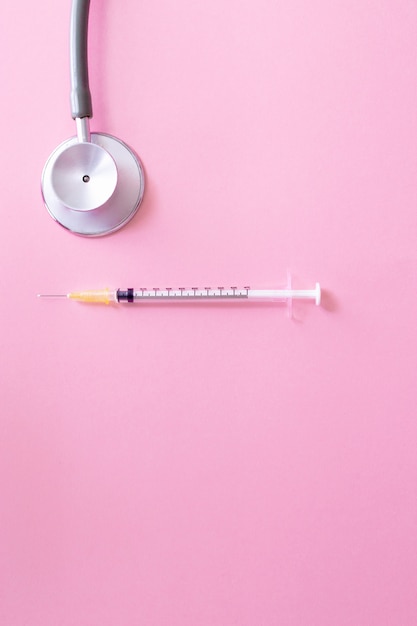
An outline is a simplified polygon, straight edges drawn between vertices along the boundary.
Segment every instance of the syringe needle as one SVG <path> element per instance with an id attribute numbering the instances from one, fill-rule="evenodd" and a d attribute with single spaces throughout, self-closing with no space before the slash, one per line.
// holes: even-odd
<path id="1" fill-rule="evenodd" d="M 40 298 L 66 298 L 68 297 L 67 294 L 37 294 L 37 297 Z"/>

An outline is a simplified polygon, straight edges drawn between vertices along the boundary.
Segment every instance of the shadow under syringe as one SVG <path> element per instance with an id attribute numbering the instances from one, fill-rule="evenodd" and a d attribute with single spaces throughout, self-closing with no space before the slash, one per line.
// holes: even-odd
<path id="1" fill-rule="evenodd" d="M 327 289 L 322 289 L 320 306 L 326 311 L 331 312 L 336 312 L 339 308 L 339 304 L 337 299 L 333 293 Z"/>

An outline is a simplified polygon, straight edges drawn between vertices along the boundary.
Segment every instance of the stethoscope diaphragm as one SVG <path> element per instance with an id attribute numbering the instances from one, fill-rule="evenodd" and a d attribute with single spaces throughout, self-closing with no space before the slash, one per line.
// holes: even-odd
<path id="1" fill-rule="evenodd" d="M 50 214 L 61 226 L 74 233 L 86 236 L 99 236 L 115 232 L 126 224 L 136 213 L 142 200 L 144 189 L 144 174 L 142 164 L 132 149 L 119 139 L 103 133 L 91 133 L 91 144 L 80 144 L 77 137 L 69 139 L 56 148 L 47 161 L 42 176 L 42 192 L 45 204 Z M 100 150 L 95 156 L 101 155 L 98 159 L 82 167 L 83 155 L 79 154 L 79 148 L 87 148 L 88 156 L 93 153 L 88 146 L 93 146 Z M 72 156 L 81 157 L 72 162 Z"/>

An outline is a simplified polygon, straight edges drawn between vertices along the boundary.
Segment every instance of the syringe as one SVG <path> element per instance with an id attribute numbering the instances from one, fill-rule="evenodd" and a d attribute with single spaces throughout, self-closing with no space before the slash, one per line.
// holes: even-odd
<path id="1" fill-rule="evenodd" d="M 156 302 L 160 303 L 177 302 L 218 302 L 229 301 L 252 302 L 286 302 L 290 309 L 293 299 L 313 300 L 316 305 L 320 305 L 321 295 L 320 283 L 316 283 L 314 289 L 293 289 L 290 285 L 283 289 L 254 289 L 248 286 L 239 288 L 235 286 L 227 287 L 195 287 L 187 288 L 183 287 L 173 288 L 169 287 L 165 288 L 156 287 L 152 288 L 142 287 L 138 289 L 131 288 L 123 289 L 109 289 L 78 291 L 65 294 L 38 294 L 38 297 L 53 298 L 65 298 L 81 302 L 110 304 L 111 303 L 131 303 Z"/>

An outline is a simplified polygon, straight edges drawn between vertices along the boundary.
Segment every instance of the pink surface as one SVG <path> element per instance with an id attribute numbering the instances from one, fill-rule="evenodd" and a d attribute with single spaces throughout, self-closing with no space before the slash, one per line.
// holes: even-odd
<path id="1" fill-rule="evenodd" d="M 416 219 L 417 149 L 416 2 L 304 0 L 134 2 L 92 1 L 90 20 L 90 68 L 95 116 L 91 128 L 115 134 L 136 148 L 146 167 L 147 187 L 143 207 L 128 227 L 111 237 L 93 240 L 74 237 L 54 223 L 43 206 L 39 187 L 40 173 L 51 150 L 75 131 L 68 108 L 68 2 L 22 2 L 4 2 L 0 42 L 3 63 L 1 111 L 2 127 L 1 332 L 0 509 L 0 623 L 9 626 L 136 626 L 411 626 L 417 624 Z M 239 284 L 265 287 L 283 284 L 289 266 L 299 287 L 321 282 L 326 291 L 322 309 L 309 304 L 297 308 L 298 322 L 289 323 L 281 306 L 98 307 L 36 299 L 36 293 L 108 286 Z"/>

